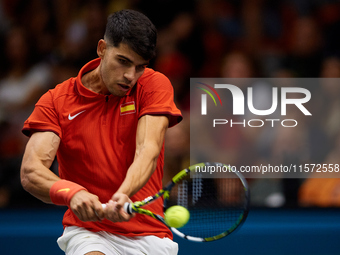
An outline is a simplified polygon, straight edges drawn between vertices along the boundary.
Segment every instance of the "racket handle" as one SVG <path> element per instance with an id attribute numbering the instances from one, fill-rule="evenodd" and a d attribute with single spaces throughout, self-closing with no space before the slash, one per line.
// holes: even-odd
<path id="1" fill-rule="evenodd" d="M 126 202 L 123 207 L 126 213 L 127 212 L 128 214 L 132 214 L 132 210 L 131 206 L 129 202 Z M 106 204 L 102 204 L 103 209 L 105 209 L 106 208 Z"/>
<path id="2" fill-rule="evenodd" d="M 129 202 L 126 202 L 123 207 L 126 213 L 131 214 L 132 214 L 132 210 L 131 205 Z"/>

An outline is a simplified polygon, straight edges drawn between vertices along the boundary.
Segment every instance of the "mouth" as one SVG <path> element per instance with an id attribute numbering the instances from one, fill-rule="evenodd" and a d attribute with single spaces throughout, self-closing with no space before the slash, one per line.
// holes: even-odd
<path id="1" fill-rule="evenodd" d="M 127 86 L 129 85 L 118 83 L 120 84 L 118 84 L 120 88 L 124 91 L 126 91 L 130 90 L 130 86 Z"/>

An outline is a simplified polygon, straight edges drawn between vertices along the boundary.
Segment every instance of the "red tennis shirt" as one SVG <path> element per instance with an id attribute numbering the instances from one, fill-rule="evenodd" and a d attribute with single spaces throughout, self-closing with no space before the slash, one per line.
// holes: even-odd
<path id="1" fill-rule="evenodd" d="M 37 103 L 33 112 L 24 124 L 23 133 L 29 136 L 34 132 L 41 131 L 51 131 L 57 134 L 61 139 L 57 154 L 60 178 L 75 182 L 83 186 L 90 192 L 97 195 L 102 203 L 106 203 L 116 191 L 124 180 L 127 170 L 133 161 L 136 147 L 136 134 L 138 119 L 144 115 L 168 115 L 171 127 L 181 121 L 182 117 L 173 100 L 173 89 L 169 80 L 162 74 L 151 69 L 147 68 L 132 89 L 123 97 L 98 94 L 86 88 L 81 82 L 81 77 L 86 73 L 96 68 L 100 64 L 100 59 L 95 59 L 84 66 L 76 77 L 68 79 L 43 95 Z M 128 222 L 116 223 L 106 220 L 99 222 L 81 222 L 69 208 L 64 215 L 63 226 L 79 226 L 94 231 L 104 231 L 128 236 L 153 235 L 160 237 L 172 237 L 171 231 L 152 217 L 141 215 L 137 215 Z M 164 145 L 157 160 L 157 168 L 145 186 L 130 199 L 134 201 L 141 200 L 148 196 L 152 195 L 162 188 Z M 157 201 L 149 205 L 155 213 L 163 215 L 162 200 Z"/>

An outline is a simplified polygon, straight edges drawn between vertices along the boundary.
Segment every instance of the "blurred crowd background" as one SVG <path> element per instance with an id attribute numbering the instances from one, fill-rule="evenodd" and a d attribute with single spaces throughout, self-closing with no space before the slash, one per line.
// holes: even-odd
<path id="1" fill-rule="evenodd" d="M 130 0 L 1 0 L 0 5 L 0 189 L 0 208 L 19 207 L 23 206 L 38 207 L 46 206 L 23 190 L 20 183 L 19 173 L 22 156 L 27 139 L 21 132 L 23 123 L 32 111 L 36 102 L 43 93 L 72 76 L 76 76 L 80 68 L 87 62 L 97 57 L 96 48 L 98 40 L 103 37 L 107 15 L 118 10 L 128 8 L 138 10 L 146 14 L 158 28 L 158 55 L 149 65 L 168 76 L 174 86 L 176 103 L 183 113 L 184 122 L 168 130 L 166 141 L 165 179 L 189 164 L 190 147 L 189 136 L 189 93 L 190 77 L 217 77 L 240 78 L 263 77 L 307 77 L 340 78 L 340 2 L 335 0 Z M 313 95 L 319 95 L 318 105 L 312 105 L 318 121 L 304 125 L 299 132 L 291 132 L 286 129 L 272 145 L 265 148 L 273 155 L 283 150 L 292 163 L 295 158 L 308 158 L 306 162 L 322 163 L 326 162 L 339 163 L 340 147 L 340 86 L 334 82 L 311 88 Z M 320 207 L 340 206 L 340 182 L 338 178 L 318 179 L 276 179 L 251 181 L 252 187 L 253 206 L 288 207 L 315 206 Z M 261 142 L 266 139 L 245 129 L 241 133 L 231 135 L 233 151 L 228 151 L 236 160 L 261 158 Z M 53 164 L 52 171 L 57 172 L 57 164 Z M 299 145 L 307 144 L 308 152 Z"/>

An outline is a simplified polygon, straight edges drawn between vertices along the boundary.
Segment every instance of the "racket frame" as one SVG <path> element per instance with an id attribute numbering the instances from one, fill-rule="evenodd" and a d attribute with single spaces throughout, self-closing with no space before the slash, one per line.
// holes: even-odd
<path id="1" fill-rule="evenodd" d="M 148 197 L 143 200 L 132 203 L 128 203 L 128 202 L 124 204 L 124 209 L 128 214 L 137 213 L 147 215 L 161 222 L 171 229 L 171 231 L 180 237 L 184 238 L 184 239 L 196 242 L 206 242 L 218 240 L 230 234 L 243 224 L 247 217 L 249 211 L 250 201 L 250 193 L 248 185 L 246 180 L 241 173 L 237 171 L 233 171 L 230 166 L 221 163 L 213 162 L 203 162 L 191 166 L 182 170 L 175 175 L 167 185 L 154 195 Z M 245 197 L 244 210 L 235 223 L 227 230 L 215 236 L 206 238 L 189 236 L 184 234 L 177 229 L 167 225 L 163 217 L 148 210 L 140 208 L 151 203 L 162 196 L 164 197 L 164 209 L 166 206 L 166 202 L 170 195 L 171 189 L 180 181 L 198 167 L 210 166 L 208 165 L 215 165 L 224 166 L 235 173 L 240 180 L 243 186 L 245 193 Z"/>

